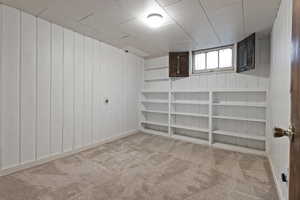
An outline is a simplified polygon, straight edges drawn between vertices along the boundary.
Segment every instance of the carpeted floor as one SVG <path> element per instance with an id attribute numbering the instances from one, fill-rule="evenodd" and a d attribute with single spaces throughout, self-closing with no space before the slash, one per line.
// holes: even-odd
<path id="1" fill-rule="evenodd" d="M 221 150 L 161 137 L 139 133 L 114 142 L 102 145 L 97 148 L 10 175 L 0 178 L 0 200 L 128 200 L 278 200 L 268 161 L 263 157 Z"/>

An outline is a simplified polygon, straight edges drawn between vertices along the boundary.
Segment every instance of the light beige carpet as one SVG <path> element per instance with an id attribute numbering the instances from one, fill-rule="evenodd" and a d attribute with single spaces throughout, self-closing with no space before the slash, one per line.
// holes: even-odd
<path id="1" fill-rule="evenodd" d="M 97 148 L 26 170 L 4 177 L 0 177 L 0 200 L 6 200 L 134 200 L 277 200 L 276 192 L 267 158 L 257 156 L 221 150 L 161 137 L 139 133 L 114 142 L 102 145 Z"/>

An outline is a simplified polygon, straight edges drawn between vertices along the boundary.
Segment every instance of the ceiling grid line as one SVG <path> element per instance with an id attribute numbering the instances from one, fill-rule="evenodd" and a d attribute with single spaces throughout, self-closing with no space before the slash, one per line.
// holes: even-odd
<path id="1" fill-rule="evenodd" d="M 44 12 L 48 10 L 48 8 L 45 8 L 43 9 L 36 14 L 37 18 L 38 17 L 44 13 Z"/>
<path id="2" fill-rule="evenodd" d="M 196 39 L 193 38 L 192 35 L 189 34 L 184 28 L 184 27 L 179 24 L 176 19 L 173 18 L 165 8 L 165 7 L 161 5 L 162 4 L 157 1 L 159 0 L 155 0 L 155 1 L 168 15 L 175 23 L 190 39 L 198 45 L 199 45 L 199 44 Z"/>
<path id="3" fill-rule="evenodd" d="M 80 22 L 94 15 L 94 12 L 92 12 L 87 15 L 82 17 L 77 21 Z"/>
<path id="4" fill-rule="evenodd" d="M 211 21 L 205 9 L 200 1 L 201 0 L 198 0 L 198 2 L 204 13 L 208 21 L 208 22 L 210 25 L 217 38 L 220 43 L 222 42 L 222 41 L 216 30 Z"/>

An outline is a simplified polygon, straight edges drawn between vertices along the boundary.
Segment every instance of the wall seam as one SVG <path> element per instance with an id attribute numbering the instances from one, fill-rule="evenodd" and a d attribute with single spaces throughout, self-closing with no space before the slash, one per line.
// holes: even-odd
<path id="1" fill-rule="evenodd" d="M 75 147 L 75 91 L 76 93 L 75 86 L 75 41 L 76 43 L 75 38 L 75 32 L 72 32 L 73 38 L 73 135 L 72 148 L 74 151 Z"/>
<path id="2" fill-rule="evenodd" d="M 87 47 L 86 42 L 86 37 L 83 37 L 83 71 L 82 69 L 83 73 L 83 82 L 82 80 L 83 86 L 83 117 L 84 115 L 83 122 L 83 132 L 87 131 L 86 130 L 87 125 L 86 120 L 86 81 L 85 83 L 86 75 L 86 45 Z M 82 137 L 82 146 L 86 145 L 85 142 L 85 140 L 83 134 L 81 135 Z"/>
<path id="3" fill-rule="evenodd" d="M 3 19 L 4 13 L 3 8 L 3 4 L 0 4 L 0 39 L 0 84 L 1 82 L 0 87 L 0 122 L 0 171 L 2 168 L 2 154 L 3 150 L 2 149 L 3 145 L 2 130 L 2 120 L 3 116 L 2 112 L 3 110 L 2 99 L 3 81 L 2 74 L 3 74 L 2 70 L 3 62 L 2 52 L 3 48 Z"/>
<path id="4" fill-rule="evenodd" d="M 94 110 L 93 112 L 94 104 L 94 75 L 95 61 L 96 57 L 95 54 L 96 48 L 95 41 L 92 40 L 93 44 L 92 66 L 92 69 L 90 73 L 91 73 L 91 108 L 90 106 L 91 110 L 91 136 L 92 136 L 91 140 L 92 140 L 91 142 L 93 145 L 95 137 L 94 130 L 94 126 L 93 128 L 94 124 L 93 122 L 94 118 Z"/>
<path id="5" fill-rule="evenodd" d="M 65 36 L 65 30 L 63 27 L 63 42 L 62 59 L 62 65 L 63 63 L 62 68 L 62 141 L 61 152 L 64 152 L 64 126 L 65 122 L 64 117 L 64 105 L 65 101 L 64 96 L 64 85 L 65 77 L 64 79 L 65 67 L 65 61 L 64 57 L 65 51 L 64 53 L 65 49 L 65 42 L 64 44 Z"/>
<path id="6" fill-rule="evenodd" d="M 38 147 L 37 143 L 38 139 L 38 36 L 39 38 L 38 31 L 38 18 L 36 17 L 36 49 L 36 64 L 35 62 L 36 72 L 35 76 L 36 82 L 35 80 L 36 84 L 35 90 L 36 96 L 36 103 L 35 108 L 36 106 L 35 117 L 35 160 L 38 160 Z"/>
<path id="7" fill-rule="evenodd" d="M 52 56 L 52 23 L 50 23 L 50 106 L 49 104 L 50 108 L 50 112 L 49 115 L 50 113 L 49 124 L 49 154 L 52 154 L 53 153 L 52 148 L 52 112 L 53 114 L 52 107 L 52 94 L 53 96 L 52 87 L 52 71 L 53 67 Z"/>
<path id="8" fill-rule="evenodd" d="M 19 127 L 18 126 L 19 131 L 19 164 L 23 163 L 22 162 L 22 127 L 21 129 L 22 121 L 22 83 L 22 70 L 23 54 L 22 47 L 23 49 L 22 31 L 22 12 L 23 11 L 19 10 L 19 41 L 19 73 L 18 71 L 19 77 L 17 78 L 19 78 L 18 82 L 19 82 L 19 102 L 19 123 L 18 121 Z"/>

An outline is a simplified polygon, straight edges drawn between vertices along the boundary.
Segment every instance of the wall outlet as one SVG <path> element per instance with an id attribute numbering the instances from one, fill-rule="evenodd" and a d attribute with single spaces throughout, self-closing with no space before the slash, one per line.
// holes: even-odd
<path id="1" fill-rule="evenodd" d="M 288 183 L 289 175 L 289 170 L 287 167 L 286 170 L 285 168 L 281 174 L 281 181 L 285 183 Z"/>
<path id="2" fill-rule="evenodd" d="M 287 183 L 288 181 L 287 175 L 285 173 L 281 173 L 281 181 Z"/>

